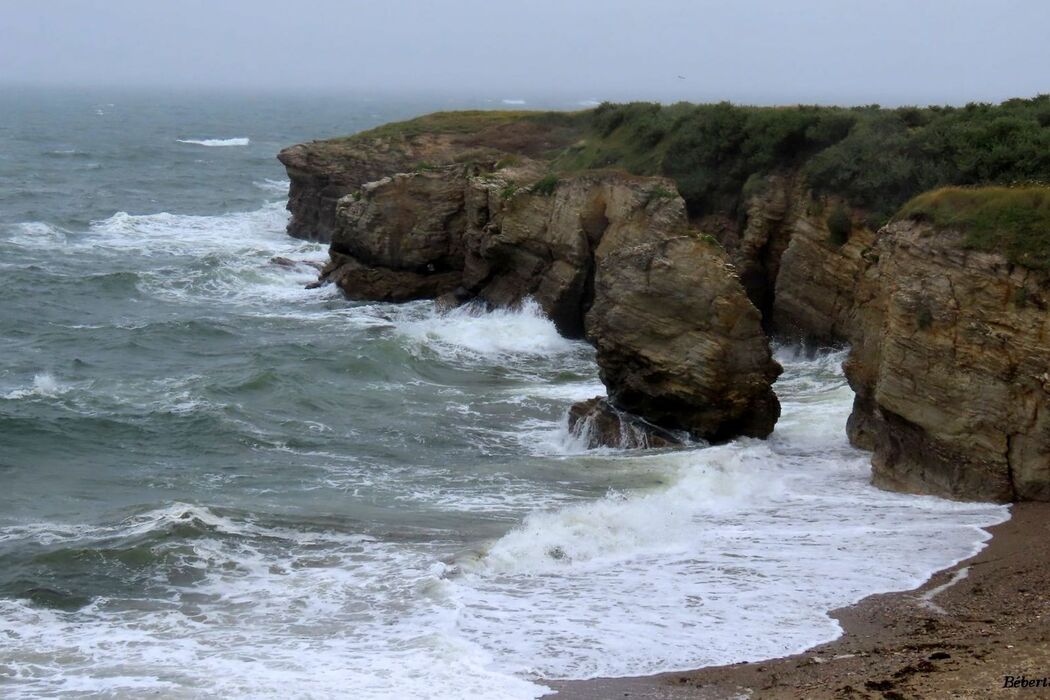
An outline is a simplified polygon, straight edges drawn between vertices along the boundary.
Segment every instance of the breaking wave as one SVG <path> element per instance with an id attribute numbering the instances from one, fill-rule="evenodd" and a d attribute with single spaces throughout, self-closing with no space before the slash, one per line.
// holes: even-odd
<path id="1" fill-rule="evenodd" d="M 234 137 L 236 138 L 218 139 L 176 139 L 180 143 L 211 147 L 219 147 L 246 146 L 250 144 L 250 139 L 247 137 Z"/>

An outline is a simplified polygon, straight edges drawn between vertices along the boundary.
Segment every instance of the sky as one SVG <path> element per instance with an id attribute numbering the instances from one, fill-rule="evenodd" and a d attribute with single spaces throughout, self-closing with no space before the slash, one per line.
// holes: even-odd
<path id="1" fill-rule="evenodd" d="M 0 0 L 0 84 L 161 87 L 330 92 L 367 91 L 480 95 L 509 100 L 555 97 L 581 100 L 634 99 L 720 101 L 760 104 L 834 103 L 891 105 L 991 101 L 1050 92 L 1050 0 L 467 0 L 4 0 Z"/>

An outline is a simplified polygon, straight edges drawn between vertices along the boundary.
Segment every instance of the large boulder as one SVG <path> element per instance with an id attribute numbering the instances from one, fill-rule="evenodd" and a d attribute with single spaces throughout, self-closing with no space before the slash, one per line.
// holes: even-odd
<path id="1" fill-rule="evenodd" d="M 586 317 L 587 337 L 596 347 L 598 364 L 612 404 L 668 430 L 683 430 L 695 438 L 719 442 L 739 435 L 765 437 L 771 432 L 779 416 L 779 404 L 771 385 L 782 370 L 772 357 L 769 342 L 761 327 L 761 315 L 750 301 L 719 243 L 695 234 L 652 236 L 648 229 L 621 229 L 620 235 L 603 240 L 596 253 L 594 302 Z"/>
<path id="2" fill-rule="evenodd" d="M 873 450 L 873 483 L 894 490 L 928 493 L 969 500 L 1050 500 L 1050 327 L 1048 274 L 1011 263 L 999 253 L 966 250 L 962 233 L 912 221 L 901 221 L 881 229 L 858 288 L 854 322 L 854 342 L 845 368 L 856 397 L 848 435 L 856 445 Z"/>

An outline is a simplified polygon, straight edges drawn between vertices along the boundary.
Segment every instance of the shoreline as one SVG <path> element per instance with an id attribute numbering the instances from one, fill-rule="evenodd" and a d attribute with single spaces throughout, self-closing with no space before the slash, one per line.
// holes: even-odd
<path id="1" fill-rule="evenodd" d="M 608 698 L 706 700 L 737 698 L 785 700 L 845 699 L 986 698 L 1000 692 L 1033 688 L 1003 688 L 1006 675 L 1038 680 L 1050 675 L 1050 607 L 1050 503 L 1012 503 L 1010 520 L 984 529 L 992 535 L 979 553 L 931 576 L 923 585 L 913 590 L 871 595 L 856 604 L 830 611 L 844 631 L 838 639 L 786 657 L 647 676 L 566 681 L 539 681 L 557 693 L 544 696 L 561 700 L 596 700 Z"/>

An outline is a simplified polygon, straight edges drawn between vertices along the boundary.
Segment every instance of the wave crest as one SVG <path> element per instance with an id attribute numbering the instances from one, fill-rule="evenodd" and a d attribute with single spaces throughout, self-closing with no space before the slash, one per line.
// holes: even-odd
<path id="1" fill-rule="evenodd" d="M 246 137 L 233 137 L 235 138 L 217 139 L 176 139 L 180 143 L 212 147 L 246 146 L 250 144 L 250 138 Z"/>

